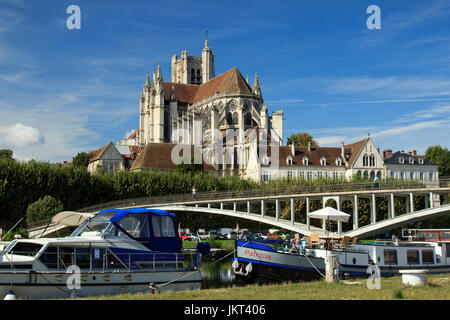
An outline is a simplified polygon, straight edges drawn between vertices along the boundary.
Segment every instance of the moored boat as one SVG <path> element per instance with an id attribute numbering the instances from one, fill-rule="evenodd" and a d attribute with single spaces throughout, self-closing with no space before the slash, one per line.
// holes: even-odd
<path id="1" fill-rule="evenodd" d="M 149 209 L 109 209 L 100 212 L 80 225 L 70 236 L 63 238 L 22 239 L 12 241 L 2 253 L 0 267 L 0 294 L 3 298 L 12 289 L 18 297 L 35 299 L 77 296 L 111 295 L 127 292 L 141 292 L 159 290 L 177 290 L 200 289 L 201 275 L 197 268 L 199 261 L 199 252 L 188 253 L 182 252 L 182 242 L 177 229 L 174 215 L 163 210 Z"/>
<path id="2" fill-rule="evenodd" d="M 367 277 L 375 270 L 370 266 L 377 267 L 381 276 L 391 276 L 400 275 L 399 270 L 424 270 L 428 273 L 450 273 L 450 230 L 416 230 L 408 230 L 403 235 L 408 241 L 377 241 L 353 244 L 340 247 L 316 246 L 306 246 L 293 250 L 265 243 L 261 240 L 255 241 L 246 241 L 236 240 L 236 252 L 233 261 L 233 268 L 237 278 L 247 283 L 258 281 L 291 281 L 315 279 L 322 277 L 325 273 L 325 256 L 330 255 L 337 255 L 339 275 Z"/>

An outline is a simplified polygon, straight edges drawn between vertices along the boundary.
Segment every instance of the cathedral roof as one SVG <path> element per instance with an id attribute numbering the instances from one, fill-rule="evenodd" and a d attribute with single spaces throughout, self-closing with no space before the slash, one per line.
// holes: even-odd
<path id="1" fill-rule="evenodd" d="M 164 94 L 164 99 L 170 102 L 172 94 L 172 86 L 175 92 L 176 101 L 192 104 L 197 103 L 203 100 L 214 96 L 216 93 L 221 94 L 252 94 L 252 90 L 237 68 L 235 67 L 219 75 L 204 84 L 198 85 L 167 82 L 163 82 Z"/>
<path id="2" fill-rule="evenodd" d="M 194 98 L 199 88 L 199 85 L 188 84 L 184 84 L 169 82 L 163 82 L 164 96 L 165 101 L 171 101 L 172 91 L 172 87 L 174 88 L 176 100 L 182 102 L 192 104 L 194 103 Z"/>
<path id="3" fill-rule="evenodd" d="M 145 146 L 139 155 L 133 163 L 130 170 L 151 169 L 156 170 L 172 170 L 176 169 L 177 165 L 172 161 L 172 150 L 178 144 L 164 143 L 150 143 Z M 205 171 L 215 170 L 213 166 L 203 163 Z M 194 155 L 194 145 L 188 145 L 191 149 L 191 154 Z M 201 156 L 201 150 L 199 150 L 200 154 Z M 202 159 L 203 162 L 203 156 Z"/>
<path id="4" fill-rule="evenodd" d="M 202 100 L 212 97 L 217 93 L 220 94 L 252 94 L 252 90 L 237 68 L 235 67 L 201 85 L 196 94 L 194 99 L 194 103 L 198 103 Z"/>

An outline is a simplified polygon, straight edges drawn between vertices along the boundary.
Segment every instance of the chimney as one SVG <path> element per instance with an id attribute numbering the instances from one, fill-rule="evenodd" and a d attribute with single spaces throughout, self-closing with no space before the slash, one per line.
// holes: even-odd
<path id="1" fill-rule="evenodd" d="M 382 154 L 380 152 L 380 148 L 379 147 L 375 148 L 377 149 L 378 154 Z"/>
<path id="2" fill-rule="evenodd" d="M 410 151 L 408 151 L 408 155 L 412 155 L 412 152 Z"/>
<path id="3" fill-rule="evenodd" d="M 388 150 L 384 150 L 383 153 L 383 159 L 386 159 L 391 157 L 392 155 L 392 150 L 390 149 L 386 149 Z"/>
<path id="4" fill-rule="evenodd" d="M 413 156 L 417 156 L 417 151 L 416 150 L 412 150 L 412 154 Z"/>
<path id="5" fill-rule="evenodd" d="M 293 142 L 291 145 L 291 151 L 293 158 L 295 155 L 295 146 Z"/>
<path id="6" fill-rule="evenodd" d="M 311 152 L 311 143 L 312 142 L 308 141 L 308 152 Z"/>

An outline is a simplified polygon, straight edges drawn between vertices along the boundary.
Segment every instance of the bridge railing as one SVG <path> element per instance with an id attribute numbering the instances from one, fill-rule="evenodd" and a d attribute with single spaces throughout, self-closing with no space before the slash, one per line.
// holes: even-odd
<path id="1" fill-rule="evenodd" d="M 301 185 L 289 187 L 275 188 L 265 188 L 246 190 L 239 190 L 212 192 L 197 193 L 195 197 L 191 194 L 178 194 L 162 196 L 152 196 L 121 200 L 112 201 L 79 209 L 80 212 L 96 212 L 104 209 L 118 207 L 116 208 L 142 206 L 157 204 L 166 204 L 184 202 L 192 202 L 193 203 L 201 201 L 228 199 L 251 198 L 276 196 L 294 194 L 310 194 L 315 193 L 363 191 L 374 190 L 374 184 L 369 182 L 362 182 L 360 183 L 341 183 L 322 185 Z M 377 190 L 410 189 L 425 188 L 425 184 L 418 181 L 410 180 L 402 181 L 386 181 L 380 182 Z M 444 187 L 449 186 L 449 180 L 440 181 L 436 187 L 440 186 Z"/>

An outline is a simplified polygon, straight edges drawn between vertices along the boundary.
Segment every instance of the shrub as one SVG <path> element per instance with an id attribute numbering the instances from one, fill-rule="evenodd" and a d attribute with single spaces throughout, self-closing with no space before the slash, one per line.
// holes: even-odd
<path id="1" fill-rule="evenodd" d="M 63 205 L 61 201 L 54 198 L 52 196 L 46 195 L 28 206 L 26 216 L 27 214 L 27 222 L 29 223 L 51 218 L 52 217 L 63 210 Z"/>

